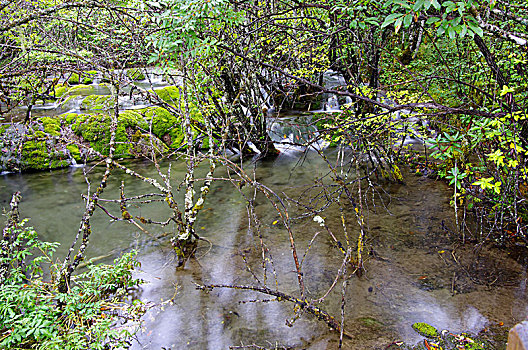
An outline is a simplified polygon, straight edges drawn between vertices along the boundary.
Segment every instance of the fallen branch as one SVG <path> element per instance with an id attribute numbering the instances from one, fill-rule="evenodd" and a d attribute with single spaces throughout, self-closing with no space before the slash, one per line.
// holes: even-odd
<path id="1" fill-rule="evenodd" d="M 267 295 L 275 296 L 277 301 L 288 301 L 293 303 L 303 310 L 313 315 L 318 319 L 324 322 L 333 330 L 335 330 L 341 333 L 348 338 L 352 338 L 352 336 L 346 332 L 342 330 L 340 324 L 336 321 L 334 317 L 329 314 L 325 311 L 313 305 L 305 299 L 300 299 L 289 295 L 279 291 L 270 289 L 266 287 L 251 286 L 245 285 L 230 285 L 218 284 L 202 285 L 196 284 L 197 289 L 205 291 L 211 291 L 215 288 L 224 288 L 255 291 Z"/>

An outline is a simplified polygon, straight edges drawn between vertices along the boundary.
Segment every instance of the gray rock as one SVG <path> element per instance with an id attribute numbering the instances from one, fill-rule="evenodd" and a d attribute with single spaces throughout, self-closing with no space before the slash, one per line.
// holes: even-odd
<path id="1" fill-rule="evenodd" d="M 528 320 L 516 325 L 510 330 L 508 338 L 507 350 L 528 350 Z"/>

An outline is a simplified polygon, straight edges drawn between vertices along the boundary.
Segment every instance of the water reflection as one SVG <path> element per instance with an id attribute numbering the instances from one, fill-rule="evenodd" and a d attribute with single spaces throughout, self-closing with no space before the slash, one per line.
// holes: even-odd
<path id="1" fill-rule="evenodd" d="M 345 349 L 382 348 L 395 340 L 414 341 L 420 339 L 410 326 L 414 322 L 428 322 L 441 329 L 477 332 L 500 321 L 509 326 L 528 314 L 526 295 L 526 268 L 498 250 L 481 250 L 479 264 L 503 277 L 492 284 L 486 275 L 473 274 L 475 247 L 454 242 L 441 225 L 451 225 L 453 214 L 448 202 L 451 194 L 441 183 L 408 175 L 406 184 L 385 184 L 385 203 L 370 202 L 367 217 L 369 254 L 366 263 L 366 274 L 361 278 L 353 277 L 349 282 L 346 299 L 346 329 L 354 338 L 345 340 Z M 261 248 L 255 227 L 248 224 L 246 203 L 230 183 L 217 182 L 213 186 L 207 205 L 198 217 L 197 231 L 210 242 L 200 241 L 198 259 L 190 261 L 184 270 L 175 270 L 173 263 L 173 255 L 166 241 L 156 242 L 129 225 L 112 221 L 99 210 L 92 220 L 93 234 L 88 252 L 91 257 L 114 253 L 102 261 L 107 263 L 123 251 L 138 248 L 142 269 L 138 276 L 149 282 L 141 289 L 141 300 L 156 303 L 173 299 L 174 303 L 147 313 L 145 331 L 140 334 L 134 349 L 225 349 L 232 345 L 258 345 L 273 348 L 274 344 L 315 349 L 335 348 L 339 337 L 310 315 L 302 315 L 290 329 L 284 322 L 293 318 L 292 305 L 275 301 L 259 293 L 218 288 L 208 293 L 196 290 L 195 284 L 212 283 L 257 285 L 244 262 L 244 257 L 260 280 L 264 279 L 260 262 Z M 86 193 L 86 180 L 91 181 L 94 188 L 103 169 L 95 169 L 85 180 L 82 167 L 49 172 L 4 175 L 0 179 L 0 198 L 6 207 L 13 191 L 22 191 L 21 210 L 45 240 L 60 241 L 63 245 L 56 256 L 62 257 L 76 233 L 84 207 L 79 193 Z M 277 220 L 278 214 L 260 194 L 255 200 L 255 210 L 261 221 L 260 233 L 273 258 L 273 264 L 266 264 L 269 287 L 275 285 L 272 268 L 276 273 L 279 290 L 296 295 L 298 288 L 287 233 Z M 292 154 L 258 166 L 256 177 L 279 193 L 283 191 L 292 198 L 306 198 L 309 194 L 303 186 L 312 183 L 314 177 L 327 173 L 325 165 L 316 155 L 309 153 L 303 162 L 291 161 Z M 308 298 L 318 298 L 325 294 L 340 267 L 342 257 L 326 234 L 318 233 L 303 265 Z M 116 170 L 105 191 L 103 198 L 118 198 L 121 180 L 125 179 L 127 196 L 153 191 L 151 187 Z M 296 243 L 301 256 L 320 227 L 309 217 L 292 222 Z M 129 206 L 131 214 L 163 220 L 170 214 L 163 202 L 146 206 Z M 341 282 L 321 306 L 336 316 L 340 314 L 341 288 Z M 342 236 L 338 209 L 331 207 L 324 214 L 333 232 Z M 149 163 L 130 163 L 135 169 L 145 175 L 158 177 Z M 172 173 L 175 178 L 183 179 L 185 164 L 173 163 Z M 154 236 L 174 228 L 148 228 Z M 351 215 L 348 230 L 353 235 L 358 233 Z M 108 205 L 116 213 L 119 207 Z M 291 206 L 292 216 L 298 212 Z"/>

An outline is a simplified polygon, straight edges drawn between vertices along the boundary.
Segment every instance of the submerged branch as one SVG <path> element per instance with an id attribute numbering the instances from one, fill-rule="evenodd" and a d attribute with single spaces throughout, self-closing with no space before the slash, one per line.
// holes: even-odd
<path id="1" fill-rule="evenodd" d="M 277 301 L 288 301 L 293 303 L 305 311 L 313 315 L 318 319 L 324 322 L 332 329 L 343 333 L 347 338 L 352 338 L 352 336 L 346 332 L 342 330 L 340 324 L 336 321 L 334 317 L 329 314 L 325 311 L 313 305 L 307 299 L 299 299 L 279 291 L 270 289 L 266 287 L 251 286 L 245 285 L 232 285 L 218 284 L 202 285 L 196 284 L 196 288 L 204 291 L 210 291 L 216 288 L 223 288 L 254 291 L 268 295 L 275 296 Z"/>

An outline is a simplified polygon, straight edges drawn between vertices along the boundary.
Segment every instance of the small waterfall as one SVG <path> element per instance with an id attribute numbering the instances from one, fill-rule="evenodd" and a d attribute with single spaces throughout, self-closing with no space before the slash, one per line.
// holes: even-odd
<path id="1" fill-rule="evenodd" d="M 321 109 L 310 111 L 315 113 L 326 112 L 332 113 L 337 112 L 341 112 L 341 105 L 344 104 L 352 103 L 352 99 L 349 97 L 345 97 L 341 98 L 334 94 L 324 93 L 322 96 L 323 101 Z M 345 80 L 343 76 L 339 73 L 331 70 L 329 70 L 324 73 L 323 78 L 323 85 L 326 89 L 339 90 L 346 90 L 347 85 Z"/>
<path id="2" fill-rule="evenodd" d="M 334 94 L 330 94 L 323 106 L 323 110 L 327 112 L 332 112 L 341 111 L 339 102 L 337 96 Z"/>
<path id="3" fill-rule="evenodd" d="M 295 117 L 287 117 L 277 118 L 270 120 L 269 125 L 271 125 L 269 134 L 275 145 L 275 147 L 283 153 L 300 152 L 304 151 L 308 147 L 315 147 L 319 149 L 323 149 L 327 146 L 326 142 L 318 139 L 319 135 L 316 126 L 311 124 L 311 116 L 297 116 Z"/>

